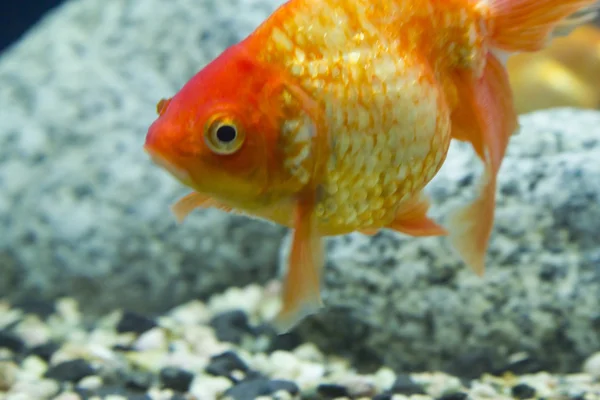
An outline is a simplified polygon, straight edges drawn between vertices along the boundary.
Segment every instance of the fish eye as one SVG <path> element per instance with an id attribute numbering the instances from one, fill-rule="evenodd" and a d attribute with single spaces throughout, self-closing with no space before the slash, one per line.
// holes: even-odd
<path id="1" fill-rule="evenodd" d="M 243 142 L 244 138 L 243 132 L 239 128 L 230 118 L 214 118 L 208 125 L 205 135 L 205 139 L 208 146 L 215 153 L 223 155 L 231 154 L 239 150 Z"/>

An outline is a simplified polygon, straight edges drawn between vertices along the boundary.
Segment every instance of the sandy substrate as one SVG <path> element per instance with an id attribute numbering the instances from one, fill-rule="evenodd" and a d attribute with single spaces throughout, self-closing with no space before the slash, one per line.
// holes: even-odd
<path id="1" fill-rule="evenodd" d="M 292 333 L 277 337 L 267 322 L 279 308 L 276 283 L 264 288 L 257 286 L 229 290 L 213 297 L 207 303 L 193 302 L 182 305 L 161 316 L 151 317 L 118 310 L 94 321 L 86 321 L 73 299 L 65 298 L 54 304 L 28 304 L 12 305 L 0 301 L 0 400 L 56 399 L 65 400 L 88 399 L 150 399 L 154 400 L 255 399 L 415 399 L 461 400 L 472 399 L 544 399 L 587 400 L 600 399 L 600 353 L 590 356 L 579 373 L 558 376 L 542 372 L 531 375 L 518 376 L 508 373 L 503 376 L 485 375 L 469 382 L 440 372 L 410 373 L 392 370 L 383 365 L 371 373 L 361 373 L 342 357 L 324 354 L 312 343 L 304 343 Z"/>

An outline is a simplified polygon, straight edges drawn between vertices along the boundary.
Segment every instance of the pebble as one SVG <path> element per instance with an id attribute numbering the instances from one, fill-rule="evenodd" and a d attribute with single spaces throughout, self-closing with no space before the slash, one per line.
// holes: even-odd
<path id="1" fill-rule="evenodd" d="M 6 348 L 10 350 L 14 353 L 21 353 L 25 348 L 25 343 L 18 337 L 14 334 L 10 333 L 11 332 L 0 331 L 0 348 Z"/>
<path id="2" fill-rule="evenodd" d="M 299 393 L 299 389 L 293 382 L 278 380 L 270 380 L 266 378 L 257 378 L 243 381 L 225 391 L 224 396 L 236 400 L 252 400 L 260 396 L 267 396 L 282 390 L 294 395 Z"/>
<path id="3" fill-rule="evenodd" d="M 597 374 L 600 355 L 593 355 L 586 361 L 582 373 L 560 376 L 542 372 L 518 376 L 510 373 L 478 376 L 467 384 L 454 376 L 442 373 L 397 373 L 382 365 L 372 373 L 356 372 L 348 359 L 323 353 L 315 344 L 304 343 L 297 334 L 278 335 L 263 321 L 258 318 L 255 306 L 244 308 L 228 307 L 222 302 L 211 306 L 195 301 L 153 319 L 130 312 L 114 312 L 91 327 L 84 325 L 76 303 L 64 298 L 54 313 L 43 320 L 6 307 L 0 302 L 1 339 L 9 345 L 0 349 L 0 399 L 13 400 L 57 399 L 62 400 L 204 400 L 225 399 L 238 400 L 346 399 L 367 400 L 486 400 L 539 398 L 573 400 L 600 400 L 600 383 Z M 46 333 L 36 336 L 29 331 L 40 323 Z M 521 356 L 512 361 L 511 371 L 526 358 Z M 195 309 L 200 315 L 192 315 Z"/>
<path id="4" fill-rule="evenodd" d="M 535 397 L 536 391 L 534 388 L 524 383 L 520 383 L 511 388 L 511 392 L 512 396 L 518 399 L 529 399 Z"/>
<path id="5" fill-rule="evenodd" d="M 44 360 L 37 356 L 31 355 L 22 360 L 21 365 L 23 369 L 27 374 L 27 375 L 32 376 L 38 378 L 42 376 L 48 369 L 48 365 Z"/>
<path id="6" fill-rule="evenodd" d="M 194 378 L 194 379 L 188 392 L 198 400 L 212 400 L 221 397 L 225 391 L 232 387 L 232 381 L 224 377 L 203 376 L 199 375 Z"/>
<path id="7" fill-rule="evenodd" d="M 350 396 L 346 387 L 341 385 L 330 383 L 323 383 L 318 386 L 317 389 L 318 394 L 327 398 L 348 397 Z"/>
<path id="8" fill-rule="evenodd" d="M 240 344 L 244 335 L 251 334 L 252 330 L 249 324 L 247 314 L 241 310 L 229 310 L 216 315 L 210 321 L 210 325 L 215 331 L 216 337 L 223 342 L 229 342 L 237 344 Z"/>
<path id="9" fill-rule="evenodd" d="M 210 362 L 205 369 L 205 372 L 211 375 L 227 377 L 233 381 L 236 381 L 232 374 L 235 371 L 247 372 L 249 369 L 245 362 L 233 351 L 227 351 L 211 357 Z"/>
<path id="10" fill-rule="evenodd" d="M 591 376 L 595 379 L 600 380 L 600 352 L 597 352 L 588 358 L 585 362 L 583 367 L 583 371 Z"/>
<path id="11" fill-rule="evenodd" d="M 102 377 L 95 375 L 91 375 L 85 377 L 80 380 L 77 386 L 79 388 L 81 388 L 89 390 L 96 390 L 100 388 L 103 384 L 103 380 Z"/>
<path id="12" fill-rule="evenodd" d="M 134 371 L 129 373 L 125 379 L 125 387 L 129 389 L 140 391 L 144 391 L 149 389 L 152 384 L 153 379 L 152 374 L 146 372 L 138 371 Z"/>
<path id="13" fill-rule="evenodd" d="M 400 374 L 396 379 L 389 390 L 394 394 L 403 394 L 407 395 L 422 394 L 426 394 L 422 386 L 414 382 L 410 376 L 405 374 Z"/>
<path id="14" fill-rule="evenodd" d="M 468 398 L 468 394 L 463 392 L 454 392 L 450 393 L 446 393 L 436 399 L 438 400 L 465 400 Z"/>
<path id="15" fill-rule="evenodd" d="M 87 376 L 93 375 L 95 371 L 86 360 L 80 359 L 65 361 L 49 367 L 47 371 L 45 372 L 44 377 L 62 382 L 66 381 L 75 383 Z"/>
<path id="16" fill-rule="evenodd" d="M 137 334 L 141 334 L 157 326 L 155 321 L 145 316 L 129 311 L 125 311 L 122 316 L 116 327 L 117 332 L 121 333 L 132 332 Z"/>
<path id="17" fill-rule="evenodd" d="M 16 381 L 19 370 L 17 365 L 11 361 L 0 361 L 0 391 L 7 391 L 13 386 Z"/>
<path id="18" fill-rule="evenodd" d="M 165 332 L 163 328 L 158 327 L 154 327 L 142 333 L 141 333 L 137 340 L 133 344 L 132 346 L 134 350 L 142 351 L 151 350 L 163 350 L 167 349 L 168 345 L 167 337 Z"/>
<path id="19" fill-rule="evenodd" d="M 191 384 L 194 377 L 193 373 L 179 368 L 173 367 L 165 367 L 160 370 L 159 377 L 162 383 L 163 387 L 167 388 L 172 389 L 179 392 L 187 392 L 189 389 Z"/>
<path id="20" fill-rule="evenodd" d="M 54 342 L 50 341 L 45 343 L 38 345 L 30 349 L 29 354 L 38 356 L 45 361 L 49 362 L 53 354 L 59 349 L 59 345 Z"/>

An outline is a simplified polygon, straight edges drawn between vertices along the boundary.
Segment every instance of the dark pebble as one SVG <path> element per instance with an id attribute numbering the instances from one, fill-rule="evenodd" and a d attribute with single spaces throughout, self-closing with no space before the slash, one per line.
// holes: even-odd
<path id="1" fill-rule="evenodd" d="M 35 355 L 39 357 L 48 362 L 54 353 L 59 349 L 59 344 L 52 342 L 48 342 L 43 344 L 36 346 L 30 349 L 30 354 Z"/>
<path id="2" fill-rule="evenodd" d="M 241 310 L 231 310 L 216 315 L 211 319 L 210 324 L 213 328 L 218 339 L 223 342 L 229 342 L 237 344 L 240 344 L 244 335 L 252 333 L 252 330 L 248 322 L 248 318 L 245 312 Z"/>
<path id="3" fill-rule="evenodd" d="M 260 396 L 268 396 L 271 392 L 269 386 L 269 381 L 266 379 L 254 379 L 250 380 L 245 380 L 226 390 L 223 397 L 230 397 L 234 400 L 252 400 Z"/>
<path id="4" fill-rule="evenodd" d="M 302 342 L 300 335 L 294 332 L 287 333 L 279 334 L 274 334 L 269 346 L 269 352 L 273 352 L 277 350 L 291 351 L 298 347 Z"/>
<path id="5" fill-rule="evenodd" d="M 403 374 L 399 374 L 390 389 L 390 391 L 394 394 L 412 395 L 417 394 L 426 394 L 423 388 L 420 384 L 415 383 L 409 375 Z"/>
<path id="6" fill-rule="evenodd" d="M 153 379 L 152 374 L 138 371 L 136 371 L 128 374 L 126 378 L 124 383 L 126 388 L 131 390 L 138 391 L 145 391 L 151 386 Z"/>
<path id="7" fill-rule="evenodd" d="M 93 375 L 95 371 L 88 362 L 82 359 L 76 359 L 63 362 L 49 367 L 49 369 L 45 372 L 44 377 L 62 382 L 71 382 L 75 383 L 87 376 Z"/>
<path id="8" fill-rule="evenodd" d="M 344 386 L 335 384 L 320 384 L 317 388 L 318 394 L 327 398 L 345 397 L 349 397 L 348 389 Z"/>
<path id="9" fill-rule="evenodd" d="M 447 393 L 438 398 L 437 400 L 465 400 L 468 398 L 468 394 L 463 392 L 454 392 L 450 393 Z"/>
<path id="10" fill-rule="evenodd" d="M 279 391 L 285 391 L 289 393 L 294 396 L 298 394 L 300 390 L 296 383 L 292 381 L 284 380 L 272 380 L 268 383 L 272 394 Z"/>
<path id="11" fill-rule="evenodd" d="M 290 332 L 278 334 L 271 324 L 266 323 L 257 326 L 253 328 L 253 334 L 256 336 L 266 335 L 269 340 L 269 345 L 267 351 L 270 353 L 279 350 L 292 351 L 302 343 L 302 340 L 299 334 L 295 332 Z"/>
<path id="12" fill-rule="evenodd" d="M 21 301 L 17 302 L 12 306 L 21 310 L 26 313 L 36 315 L 43 319 L 45 319 L 56 312 L 55 303 L 39 300 L 34 300 L 28 299 Z"/>
<path id="13" fill-rule="evenodd" d="M 519 399 L 527 399 L 535 397 L 536 392 L 534 388 L 526 384 L 522 383 L 514 386 L 511 390 L 512 396 Z"/>
<path id="14" fill-rule="evenodd" d="M 135 393 L 137 394 L 127 394 L 127 400 L 152 400 L 152 399 L 148 394 L 144 394 L 138 393 L 140 394 Z"/>
<path id="15" fill-rule="evenodd" d="M 194 375 L 190 372 L 179 368 L 173 367 L 166 367 L 160 370 L 159 376 L 161 381 L 164 388 L 168 388 L 176 391 L 183 392 L 188 391 L 194 377 Z"/>
<path id="16" fill-rule="evenodd" d="M 76 387 L 74 389 L 75 393 L 76 393 L 80 396 L 82 400 L 88 400 L 108 397 L 109 396 L 119 396 L 127 399 L 128 400 L 152 400 L 150 396 L 144 393 L 135 392 L 127 390 L 121 386 L 117 385 L 105 385 L 93 390 Z"/>
<path id="17" fill-rule="evenodd" d="M 119 333 L 123 333 L 132 332 L 137 334 L 141 334 L 157 326 L 154 320 L 143 315 L 128 311 L 125 311 L 122 316 L 116 328 Z"/>
<path id="18" fill-rule="evenodd" d="M 228 389 L 224 394 L 225 397 L 230 397 L 235 400 L 252 400 L 260 396 L 267 396 L 281 390 L 289 391 L 288 392 L 293 395 L 297 395 L 299 393 L 299 389 L 296 384 L 290 381 L 280 380 L 270 380 L 266 378 L 258 378 L 245 380 Z"/>
<path id="19" fill-rule="evenodd" d="M 209 364 L 205 367 L 205 372 L 214 376 L 223 376 L 235 381 L 235 380 L 231 375 L 234 370 L 239 370 L 243 372 L 247 372 L 249 368 L 239 356 L 234 351 L 227 351 L 211 357 Z"/>
<path id="20" fill-rule="evenodd" d="M 495 355 L 493 350 L 484 348 L 473 350 L 459 356 L 451 362 L 448 368 L 445 368 L 445 372 L 460 378 L 464 378 L 468 380 L 478 378 L 483 374 L 494 370 L 494 363 Z"/>
<path id="21" fill-rule="evenodd" d="M 135 350 L 133 346 L 129 345 L 119 344 L 115 344 L 117 345 L 112 346 L 112 350 L 122 352 L 126 352 L 133 351 Z"/>
<path id="22" fill-rule="evenodd" d="M 569 397 L 569 400 L 585 400 L 586 396 L 584 392 L 583 394 L 581 394 Z"/>
<path id="23" fill-rule="evenodd" d="M 25 344 L 20 338 L 13 334 L 9 332 L 4 331 L 0 331 L 0 348 L 6 348 L 10 350 L 14 353 L 21 353 L 25 348 Z"/>
<path id="24" fill-rule="evenodd" d="M 393 396 L 392 394 L 388 392 L 384 392 L 376 395 L 371 399 L 374 400 L 391 400 Z"/>
<path id="25" fill-rule="evenodd" d="M 500 376 L 508 372 L 510 372 L 515 375 L 520 375 L 531 374 L 536 373 L 542 371 L 546 368 L 543 363 L 533 357 L 529 356 L 526 356 L 515 360 L 502 367 L 492 371 L 494 375 Z"/>

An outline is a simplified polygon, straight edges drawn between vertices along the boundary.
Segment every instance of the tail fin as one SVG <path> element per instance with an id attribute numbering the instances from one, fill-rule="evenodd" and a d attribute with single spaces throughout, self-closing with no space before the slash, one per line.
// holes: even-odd
<path id="1" fill-rule="evenodd" d="M 592 20 L 600 8 L 600 2 L 596 0 L 489 0 L 487 7 L 489 14 L 488 33 L 493 47 L 508 52 L 519 52 L 536 51 L 542 49 L 553 36 L 567 34 L 578 25 Z"/>

